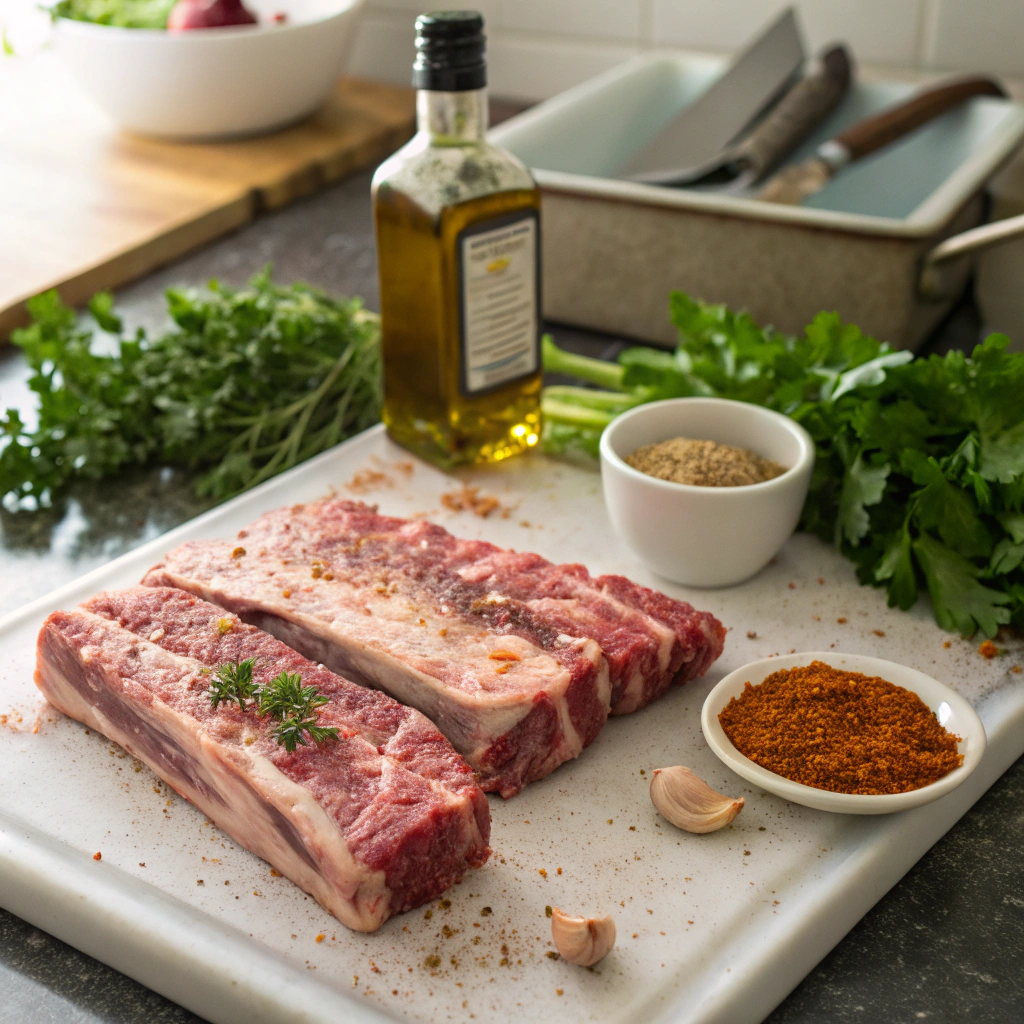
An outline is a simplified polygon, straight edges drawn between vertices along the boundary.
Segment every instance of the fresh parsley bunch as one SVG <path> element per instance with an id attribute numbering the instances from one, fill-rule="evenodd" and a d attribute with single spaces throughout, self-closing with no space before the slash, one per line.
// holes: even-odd
<path id="1" fill-rule="evenodd" d="M 196 490 L 219 500 L 245 490 L 377 422 L 382 397 L 378 318 L 362 310 L 358 301 L 334 300 L 308 285 L 276 286 L 265 271 L 239 291 L 212 282 L 207 289 L 167 290 L 166 299 L 172 326 L 162 334 L 126 333 L 108 292 L 95 296 L 88 308 L 99 327 L 114 336 L 114 354 L 96 352 L 92 330 L 80 326 L 76 314 L 52 291 L 29 301 L 33 324 L 12 336 L 33 369 L 29 385 L 38 396 L 38 422 L 30 427 L 14 409 L 0 416 L 0 495 L 9 509 L 45 506 L 74 479 L 102 479 L 135 465 L 176 465 L 199 471 Z"/>
<path id="2" fill-rule="evenodd" d="M 1005 336 L 992 335 L 968 357 L 960 351 L 916 360 L 909 352 L 893 351 L 833 314 L 821 313 L 796 339 L 758 326 L 751 317 L 674 292 L 670 312 L 681 336 L 675 353 L 638 347 L 625 350 L 615 365 L 566 353 L 545 338 L 545 369 L 587 380 L 609 391 L 552 385 L 544 391 L 544 447 L 551 454 L 594 457 L 602 428 L 626 407 L 667 397 L 710 395 L 750 402 L 783 412 L 801 423 L 816 441 L 817 460 L 800 527 L 836 544 L 856 564 L 861 581 L 887 588 L 889 605 L 909 608 L 926 587 L 941 627 L 971 635 L 979 629 L 991 637 L 1007 622 L 1024 629 L 1024 354 L 1009 354 Z"/>

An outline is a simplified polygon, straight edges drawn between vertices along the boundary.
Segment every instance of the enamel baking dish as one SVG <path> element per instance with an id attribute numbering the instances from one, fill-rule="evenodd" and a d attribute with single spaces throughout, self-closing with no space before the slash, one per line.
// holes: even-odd
<path id="1" fill-rule="evenodd" d="M 1024 108 L 1008 99 L 980 98 L 967 102 L 902 140 L 846 168 L 801 207 L 780 206 L 705 188 L 672 189 L 615 179 L 618 169 L 724 70 L 722 59 L 650 52 L 500 124 L 489 136 L 530 165 L 543 191 L 544 308 L 549 319 L 673 346 L 677 339 L 667 314 L 670 289 L 749 311 L 759 322 L 797 333 L 821 310 L 832 310 L 898 347 L 914 348 L 949 310 L 971 274 L 973 253 L 1024 232 L 1024 216 L 986 226 L 985 184 L 1024 140 Z M 916 87 L 903 83 L 857 83 L 825 123 L 790 159 L 805 160 L 818 144 L 871 113 L 906 98 Z"/>

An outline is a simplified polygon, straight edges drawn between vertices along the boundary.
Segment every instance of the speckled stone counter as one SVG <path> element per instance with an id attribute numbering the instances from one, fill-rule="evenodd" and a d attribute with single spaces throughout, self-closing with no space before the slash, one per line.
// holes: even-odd
<path id="1" fill-rule="evenodd" d="M 1024 1017 L 1024 758 L 1016 764 L 819 965 L 769 1019 L 772 1024 L 929 1021 L 980 1024 L 1020 1024 Z M 320 195 L 263 220 L 205 250 L 120 292 L 118 304 L 130 323 L 157 326 L 163 321 L 162 289 L 172 284 L 198 283 L 214 276 L 236 286 L 269 262 L 279 280 L 305 279 L 338 294 L 361 294 L 369 307 L 376 308 L 377 288 L 368 194 L 369 175 L 362 174 Z M 0 614 L 10 611 L 203 511 L 183 475 L 158 471 L 77 489 L 51 510 L 26 516 L 0 511 Z M 199 1018 L 6 912 L 0 911 L 0 1024 L 98 1024 L 184 1024 Z M 14 350 L 0 352 L 0 404 L 28 406 L 24 364 Z M 940 347 L 973 343 L 977 325 L 969 305 L 963 305 L 936 341 Z M 612 355 L 618 346 L 615 339 L 556 328 L 561 344 L 594 355 Z"/>

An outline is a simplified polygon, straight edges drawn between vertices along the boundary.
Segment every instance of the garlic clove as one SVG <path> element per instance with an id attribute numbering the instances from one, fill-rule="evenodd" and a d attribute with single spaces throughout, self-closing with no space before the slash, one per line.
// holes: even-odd
<path id="1" fill-rule="evenodd" d="M 706 833 L 722 828 L 734 819 L 744 804 L 743 798 L 729 798 L 713 790 L 701 779 L 684 766 L 675 766 L 667 768 L 654 770 L 650 787 L 651 800 L 657 810 L 670 822 L 680 828 L 693 833 Z"/>
<path id="2" fill-rule="evenodd" d="M 616 934 L 615 926 L 611 916 L 590 918 L 566 915 L 556 907 L 552 912 L 552 938 L 557 950 L 566 961 L 582 966 L 590 966 L 601 960 L 614 947 Z"/>

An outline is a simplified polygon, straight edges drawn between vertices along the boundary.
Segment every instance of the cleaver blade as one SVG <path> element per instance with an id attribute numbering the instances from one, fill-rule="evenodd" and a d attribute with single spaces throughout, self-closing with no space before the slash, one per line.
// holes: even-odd
<path id="1" fill-rule="evenodd" d="M 713 169 L 723 153 L 782 92 L 804 63 L 806 51 L 793 8 L 789 7 L 733 61 L 730 67 L 693 102 L 675 117 L 619 170 L 616 176 L 641 181 L 661 181 L 667 176 L 697 177 L 704 168 Z"/>

